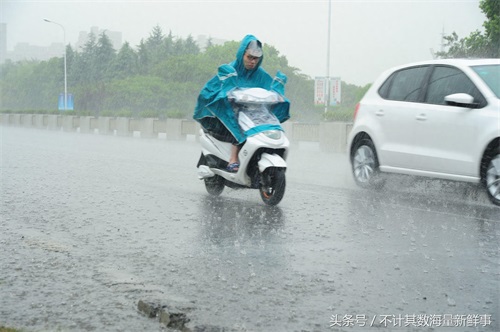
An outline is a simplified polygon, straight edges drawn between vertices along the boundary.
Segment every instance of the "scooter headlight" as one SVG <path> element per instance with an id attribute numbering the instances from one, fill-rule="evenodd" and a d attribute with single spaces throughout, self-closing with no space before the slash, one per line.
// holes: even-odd
<path id="1" fill-rule="evenodd" d="M 263 132 L 265 136 L 271 139 L 277 140 L 281 138 L 281 131 L 279 130 L 270 130 Z"/>

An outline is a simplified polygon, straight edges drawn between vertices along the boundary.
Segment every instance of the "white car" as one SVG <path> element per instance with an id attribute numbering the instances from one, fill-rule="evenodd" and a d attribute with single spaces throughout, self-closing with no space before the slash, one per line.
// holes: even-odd
<path id="1" fill-rule="evenodd" d="M 415 63 L 390 69 L 382 74 L 374 83 L 356 107 L 353 128 L 348 139 L 348 150 L 355 182 L 362 187 L 370 187 L 384 184 L 379 172 L 395 173 L 469 182 L 480 182 L 485 185 L 488 196 L 494 204 L 500 205 L 500 59 L 448 59 Z"/>

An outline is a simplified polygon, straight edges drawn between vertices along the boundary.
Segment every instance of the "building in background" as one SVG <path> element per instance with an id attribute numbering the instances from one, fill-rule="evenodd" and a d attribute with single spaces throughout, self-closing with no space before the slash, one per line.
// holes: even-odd
<path id="1" fill-rule="evenodd" d="M 7 59 L 15 62 L 19 61 L 32 60 L 45 61 L 55 57 L 63 57 L 64 53 L 64 47 L 63 43 L 53 43 L 47 46 L 38 46 L 23 42 L 16 44 L 13 50 L 7 50 L 7 23 L 0 23 L 0 63 L 4 63 Z M 113 47 L 118 52 L 122 45 L 122 33 L 120 32 L 107 30 L 101 30 L 97 27 L 91 27 L 90 32 L 80 32 L 78 41 L 76 43 L 69 41 L 68 42 L 73 48 L 76 51 L 80 52 L 85 44 L 89 39 L 89 34 L 94 34 L 97 41 L 100 34 L 105 33 L 109 38 Z"/>
<path id="2" fill-rule="evenodd" d="M 43 61 L 48 60 L 54 57 L 63 57 L 64 53 L 64 47 L 63 43 L 53 43 L 48 46 L 40 46 L 32 45 L 28 43 L 19 43 L 14 46 L 14 51 L 7 51 L 6 59 L 8 59 L 14 62 L 21 61 L 25 61 L 36 60 Z"/>
<path id="3" fill-rule="evenodd" d="M 64 47 L 63 43 L 53 43 L 47 46 L 38 46 L 23 42 L 15 45 L 13 50 L 7 50 L 7 23 L 0 23 L 0 64 L 5 62 L 7 59 L 15 62 L 19 61 L 32 60 L 45 61 L 55 57 L 63 57 L 64 53 Z M 91 34 L 95 36 L 96 42 L 103 33 L 109 38 L 114 49 L 118 52 L 121 48 L 123 44 L 122 37 L 122 32 L 108 30 L 93 26 L 89 32 L 80 31 L 77 42 L 67 41 L 72 47 L 74 51 L 81 52 L 88 41 Z M 225 40 L 204 35 L 198 35 L 195 41 L 202 52 L 206 49 L 209 41 L 214 45 L 222 45 L 227 41 Z"/>
<path id="4" fill-rule="evenodd" d="M 196 41 L 196 43 L 202 52 L 205 50 L 208 44 L 209 41 L 209 39 L 213 46 L 214 45 L 223 45 L 226 41 L 226 40 L 215 38 L 204 35 L 198 35 Z"/>
<path id="5" fill-rule="evenodd" d="M 74 46 L 74 49 L 79 52 L 83 49 L 85 45 L 89 40 L 91 34 L 94 35 L 96 42 L 103 33 L 110 39 L 113 48 L 117 51 L 119 51 L 123 44 L 122 39 L 122 32 L 98 29 L 99 27 L 94 26 L 90 28 L 90 32 L 80 31 L 78 40 Z"/>

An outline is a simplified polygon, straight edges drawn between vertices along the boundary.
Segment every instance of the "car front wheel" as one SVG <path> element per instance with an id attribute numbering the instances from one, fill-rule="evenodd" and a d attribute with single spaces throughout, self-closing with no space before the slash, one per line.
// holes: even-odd
<path id="1" fill-rule="evenodd" d="M 491 201 L 496 205 L 500 205 L 500 153 L 495 154 L 488 162 L 485 177 L 485 183 L 488 195 Z"/>
<path id="2" fill-rule="evenodd" d="M 352 170 L 354 179 L 357 185 L 364 188 L 378 188 L 383 186 L 384 182 L 379 175 L 379 162 L 373 142 L 368 138 L 364 138 L 356 142 L 351 157 Z"/>

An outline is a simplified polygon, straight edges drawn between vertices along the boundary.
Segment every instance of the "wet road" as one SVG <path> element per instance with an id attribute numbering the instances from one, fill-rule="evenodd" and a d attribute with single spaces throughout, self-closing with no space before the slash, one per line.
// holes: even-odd
<path id="1" fill-rule="evenodd" d="M 492 206 L 481 192 L 471 185 L 401 178 L 390 179 L 383 193 L 364 191 L 354 187 L 344 154 L 321 154 L 314 145 L 301 145 L 291 150 L 285 197 L 278 207 L 265 207 L 256 191 L 226 189 L 220 198 L 210 198 L 196 175 L 195 165 L 200 154 L 196 142 L 170 142 L 160 139 L 121 138 L 6 127 L 1 127 L 0 247 L 0 324 L 32 331 L 160 331 L 166 328 L 156 320 L 147 318 L 136 311 L 138 301 L 156 299 L 162 303 L 188 308 L 189 326 L 218 326 L 230 331 L 499 331 L 500 209 Z"/>

